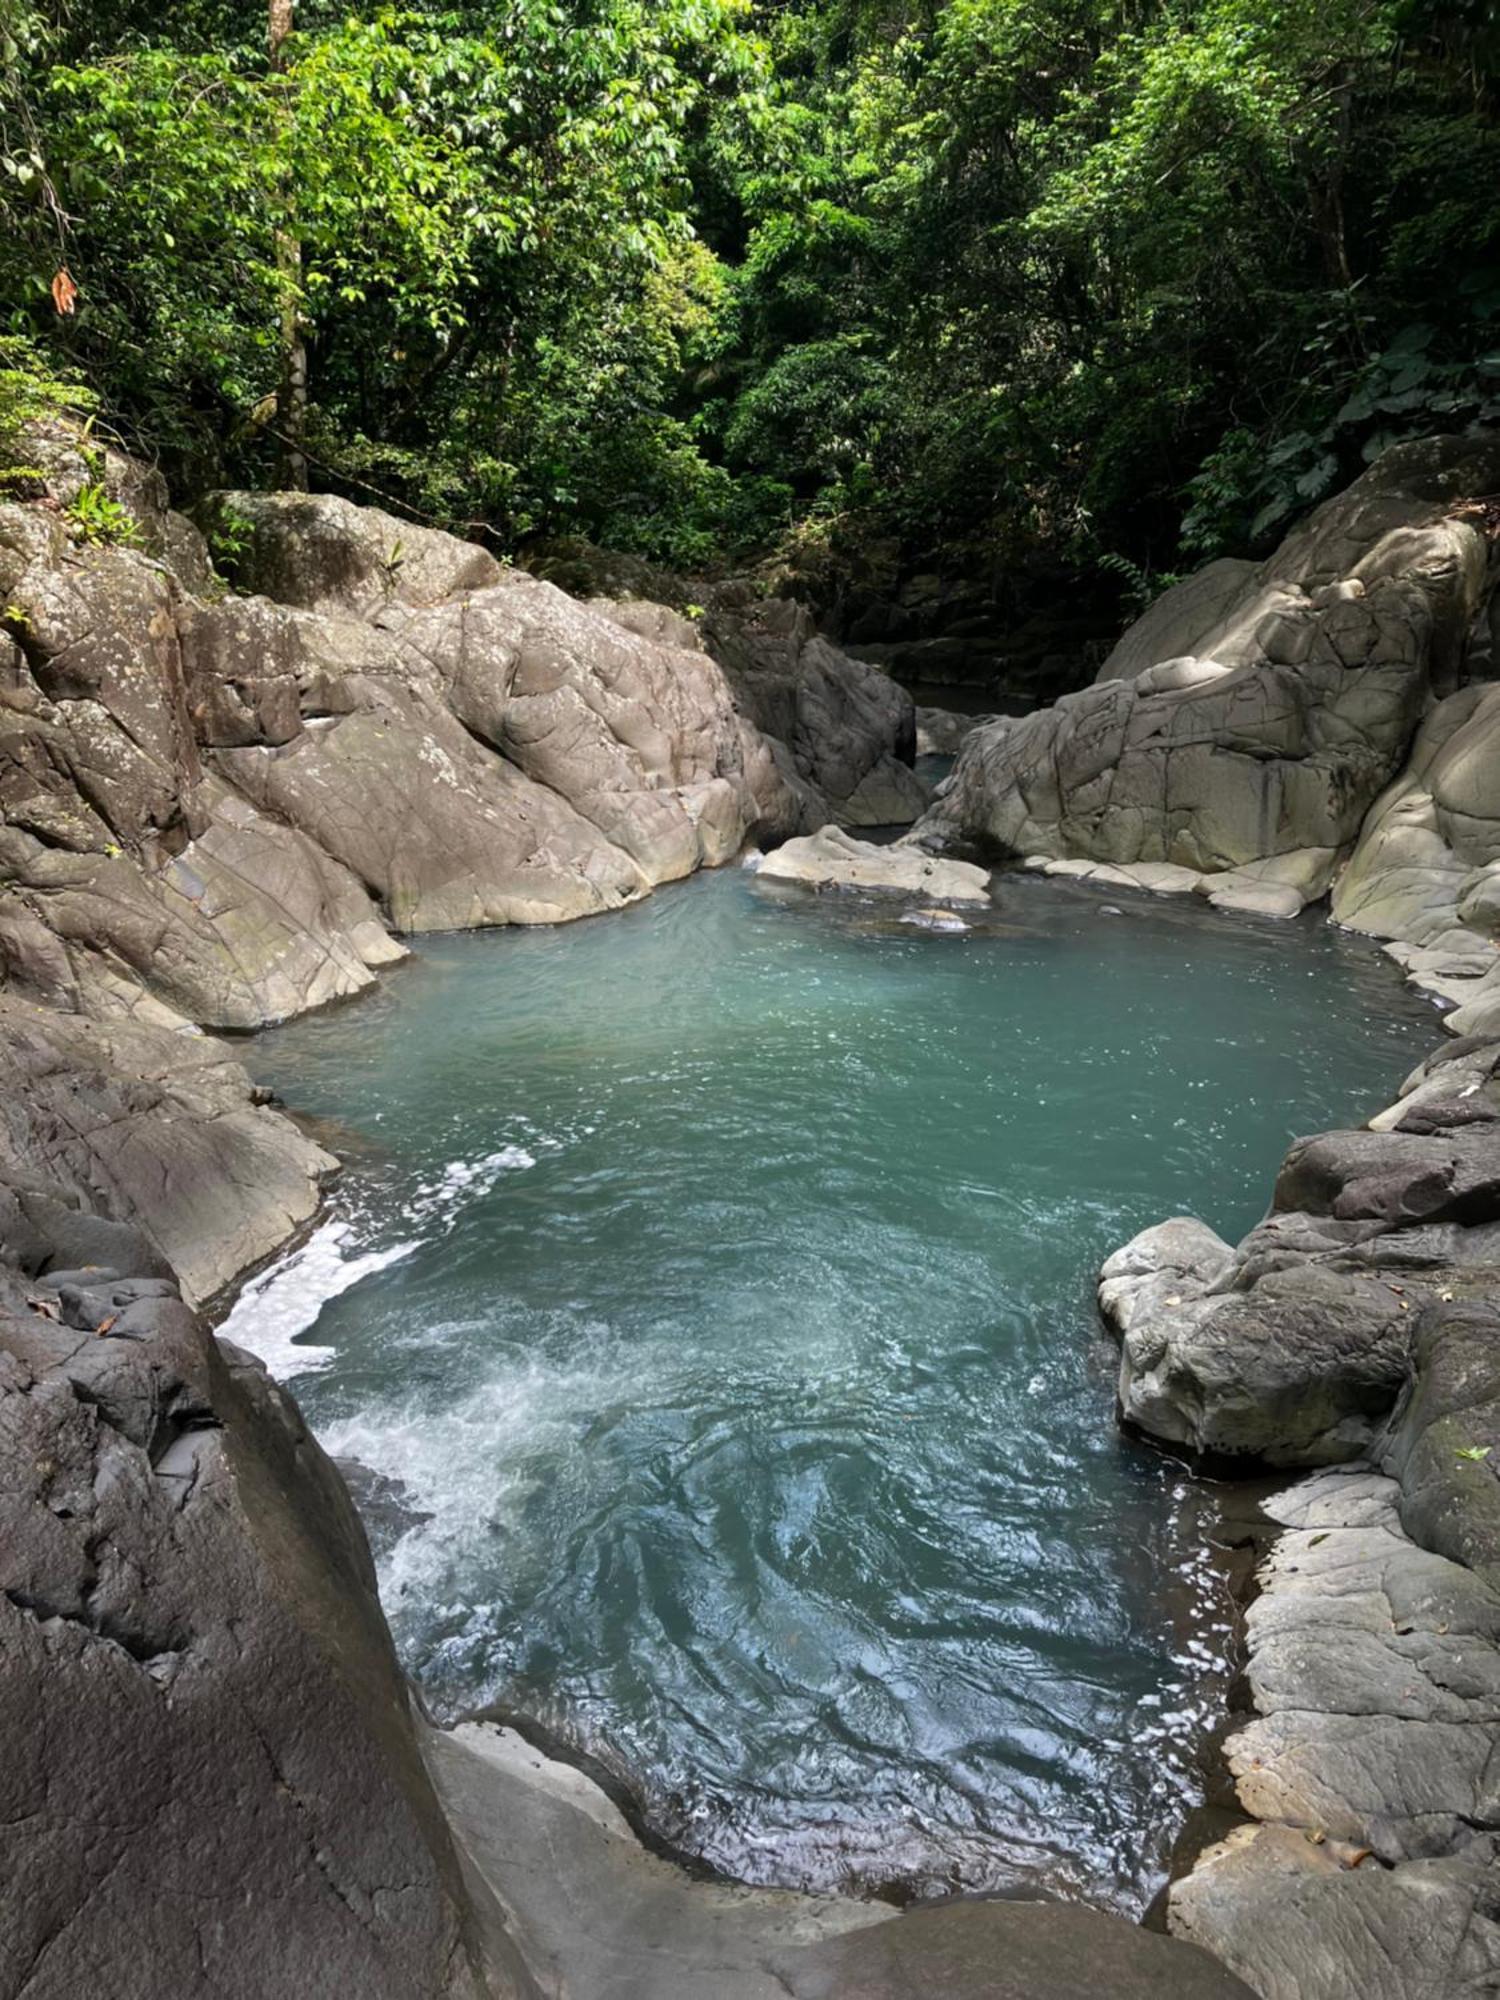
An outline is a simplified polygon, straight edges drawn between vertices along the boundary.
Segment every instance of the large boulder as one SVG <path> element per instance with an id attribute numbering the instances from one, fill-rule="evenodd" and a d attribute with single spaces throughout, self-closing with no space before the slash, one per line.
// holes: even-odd
<path id="1" fill-rule="evenodd" d="M 534 1991 L 511 1954 L 496 1910 L 475 1910 L 420 1756 L 362 1530 L 340 1481 L 290 1401 L 251 1358 L 217 1345 L 167 1280 L 134 1276 L 126 1270 L 22 1287 L 0 1268 L 0 1714 L 6 1746 L 0 1793 L 8 1846 L 0 1900 L 0 1991 L 51 2000 L 102 1990 L 121 2000 L 259 2000 L 278 1991 L 320 2000 L 497 2000 Z"/>
<path id="2" fill-rule="evenodd" d="M 926 808 L 928 793 L 910 766 L 916 751 L 915 706 L 910 695 L 880 669 L 849 657 L 817 634 L 807 610 L 790 598 L 772 598 L 750 605 L 713 612 L 704 622 L 705 641 L 727 675 L 743 712 L 767 735 L 786 745 L 798 771 L 832 809 L 831 816 L 840 824 L 855 828 L 911 822 Z"/>
<path id="3" fill-rule="evenodd" d="M 1235 1970 L 1262 2000 L 1477 2000 L 1493 1992 L 1500 1969 L 1500 1927 L 1494 1919 L 1500 1876 L 1494 1841 L 1476 1841 L 1467 1853 L 1384 1868 L 1368 1862 L 1356 1867 L 1314 1829 L 1252 1824 L 1238 1829 L 1207 1854 L 1171 1894 L 1171 1928 L 1180 1939 L 1197 1943 Z"/>
<path id="4" fill-rule="evenodd" d="M 1369 1127 L 1294 1141 L 1278 1174 L 1270 1216 L 1233 1251 L 1202 1225 L 1185 1218 L 1146 1231 L 1107 1262 L 1101 1275 L 1100 1305 L 1122 1338 L 1119 1404 L 1130 1424 L 1186 1452 L 1278 1465 L 1324 1465 L 1350 1460 L 1373 1448 L 1413 1372 L 1414 1342 L 1423 1311 L 1437 1302 L 1484 1296 L 1500 1271 L 1500 1087 L 1493 1081 L 1498 1051 L 1491 1045 L 1455 1051 L 1456 1060 L 1425 1067 L 1408 1081 L 1407 1096 Z"/>
<path id="5" fill-rule="evenodd" d="M 368 617 L 395 603 L 430 606 L 499 581 L 502 567 L 486 549 L 442 532 L 401 520 L 379 508 L 357 505 L 334 495 L 232 491 L 215 494 L 197 510 L 198 523 L 226 554 L 224 560 L 240 588 L 304 610 Z"/>
<path id="6" fill-rule="evenodd" d="M 357 688 L 345 684 L 348 711 L 315 719 L 285 746 L 236 749 L 220 753 L 220 766 L 240 793 L 301 830 L 365 884 L 397 931 L 418 932 L 518 923 L 554 923 L 620 907 L 647 892 L 648 879 L 630 858 L 556 794 L 481 747 L 448 708 L 419 687 L 366 682 Z"/>
<path id="7" fill-rule="evenodd" d="M 1495 948 L 1500 929 L 1500 687 L 1474 684 L 1439 703 L 1422 723 L 1407 767 L 1374 805 L 1333 897 L 1333 918 L 1349 928 L 1389 940 L 1415 986 L 1454 1005 L 1448 1026 L 1459 1035 L 1500 1029 L 1500 975 Z"/>
<path id="8" fill-rule="evenodd" d="M 1324 506 L 1250 579 L 1221 572 L 1149 619 L 1116 660 L 1134 676 L 1109 679 L 1006 727 L 978 731 L 965 745 L 951 785 L 918 828 L 928 842 L 982 844 L 1019 856 L 1077 856 L 1108 863 L 1164 862 L 1202 871 L 1231 870 L 1301 849 L 1336 850 L 1349 844 L 1406 750 L 1430 687 L 1452 679 L 1485 586 L 1487 550 L 1483 535 L 1457 503 L 1500 482 L 1500 442 L 1471 439 L 1436 440 L 1392 450 L 1345 494 Z M 1201 617 L 1209 617 L 1189 654 L 1161 654 Z"/>
<path id="9" fill-rule="evenodd" d="M 36 424 L 27 429 L 22 453 L 28 468 L 41 476 L 47 498 L 63 511 L 75 505 L 86 488 L 100 490 L 124 515 L 132 543 L 163 566 L 188 591 L 205 595 L 215 586 L 212 562 L 202 534 L 188 518 L 172 509 L 166 481 L 157 468 L 61 420 Z"/>
<path id="10" fill-rule="evenodd" d="M 826 826 L 815 835 L 790 840 L 758 863 L 757 874 L 766 880 L 804 884 L 817 889 L 845 889 L 897 895 L 939 904 L 976 904 L 990 901 L 988 871 L 972 864 L 941 859 L 904 844 L 883 846 L 861 841 L 838 826 Z"/>
<path id="11" fill-rule="evenodd" d="M 244 1032 L 367 989 L 379 968 L 404 956 L 359 880 L 306 836 L 261 812 L 215 777 L 201 781 L 184 799 L 184 840 L 130 857 L 118 848 L 91 855 L 48 846 L 17 827 L 0 830 L 0 969 L 34 998 L 97 1017 L 148 1012 L 157 1004 L 204 1027 Z M 52 938 L 59 950 L 27 961 L 27 952 L 7 950 L 32 928 Z"/>
<path id="12" fill-rule="evenodd" d="M 178 1279 L 193 1302 L 208 1300 L 312 1217 L 336 1162 L 285 1118 L 261 1105 L 248 1077 L 222 1044 L 185 1029 L 125 1020 L 98 1023 L 0 993 L 0 1210 L 6 1254 L 35 1269 L 65 1267 L 93 1247 L 98 1231 L 73 1226 L 72 1212 L 131 1226 Z"/>
<path id="13" fill-rule="evenodd" d="M 1207 655 L 1211 652 L 1204 637 L 1217 629 L 1237 604 L 1255 588 L 1260 566 L 1247 560 L 1223 557 L 1170 587 L 1149 606 L 1115 645 L 1096 674 L 1097 682 L 1130 681 L 1164 661 Z"/>
<path id="14" fill-rule="evenodd" d="M 821 796 L 744 713 L 692 621 L 653 606 L 583 605 L 467 543 L 328 496 L 221 494 L 203 512 L 221 551 L 237 551 L 240 574 L 275 595 L 232 596 L 213 577 L 153 472 L 109 461 L 130 536 L 122 546 L 82 541 L 64 504 L 94 460 L 48 433 L 39 469 L 55 489 L 0 511 L 0 969 L 26 997 L 84 1015 L 247 1030 L 357 992 L 402 951 L 388 931 L 556 922 L 618 908 L 660 883 L 730 860 L 751 840 L 778 840 L 828 816 Z M 175 567 L 147 550 L 179 544 Z"/>
<path id="15" fill-rule="evenodd" d="M 391 607 L 379 622 L 437 674 L 446 702 L 466 728 L 536 782 L 556 793 L 633 860 L 651 885 L 732 859 L 750 834 L 791 830 L 798 812 L 763 739 L 736 711 L 724 674 L 702 651 L 676 642 L 676 633 L 645 636 L 600 608 L 579 603 L 549 584 L 518 572 L 493 588 L 425 613 Z"/>
<path id="16" fill-rule="evenodd" d="M 1399 1482 L 1399 1510 L 1404 1529 L 1422 1546 L 1475 1573 L 1492 1592 L 1500 1593 L 1500 1360 L 1500 1296 L 1437 1298 L 1426 1307 L 1415 1337 L 1412 1383 L 1383 1451 L 1383 1465 Z"/>
<path id="17" fill-rule="evenodd" d="M 944 2000 L 1076 2000 L 1093 1993 L 1115 2000 L 1251 2000 L 1254 1991 L 1205 1951 L 1091 1909 L 1058 1903 L 999 1900 L 950 1904 L 915 1910 L 896 1922 L 851 1932 L 801 1951 L 779 1953 L 773 1964 L 783 1991 L 796 2000 L 917 2000 L 921 1995 Z"/>
<path id="18" fill-rule="evenodd" d="M 147 993 L 202 1025 L 246 1030 L 360 990 L 372 981 L 372 969 L 400 955 L 360 882 L 302 834 L 264 815 L 205 770 L 203 751 L 222 741 L 284 740 L 302 728 L 284 628 L 297 614 L 237 603 L 191 604 L 159 566 L 131 548 L 72 549 L 59 539 L 55 517 L 0 508 L 0 565 L 17 638 L 0 659 L 0 908 L 51 931 L 64 947 L 51 999 L 89 1012 L 136 1011 Z"/>

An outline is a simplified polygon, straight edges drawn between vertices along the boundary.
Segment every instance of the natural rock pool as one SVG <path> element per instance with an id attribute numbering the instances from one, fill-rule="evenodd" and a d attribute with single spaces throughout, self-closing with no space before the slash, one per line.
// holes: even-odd
<path id="1" fill-rule="evenodd" d="M 504 1702 L 631 1767 L 664 1835 L 743 1878 L 819 1887 L 1052 1887 L 1139 1911 L 1201 1783 L 1195 1747 L 1223 1708 L 1226 1616 L 1220 1584 L 1182 1507 L 1183 1472 L 1113 1429 L 1114 1351 L 1097 1329 L 1092 1286 L 1100 1259 L 1146 1223 L 1191 1210 L 1233 1240 L 1257 1220 L 1288 1137 L 1369 1115 L 1433 1041 L 1434 1018 L 1371 948 L 1313 921 L 1263 925 L 1142 899 L 1110 909 L 1069 885 L 1007 877 L 994 923 L 954 937 L 916 932 L 875 901 L 774 891 L 733 869 L 679 885 L 627 913 L 577 926 L 432 939 L 373 996 L 249 1044 L 250 1065 L 295 1107 L 333 1120 L 349 1168 L 316 1235 L 249 1287 L 224 1330 L 285 1374 L 328 1447 L 398 1481 L 425 1518 L 386 1537 L 381 1585 L 406 1664 L 442 1711 Z"/>

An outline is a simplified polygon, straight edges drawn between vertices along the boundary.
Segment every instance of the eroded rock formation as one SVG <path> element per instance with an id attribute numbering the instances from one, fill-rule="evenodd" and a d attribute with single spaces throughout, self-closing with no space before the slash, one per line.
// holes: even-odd
<path id="1" fill-rule="evenodd" d="M 1164 598 L 1118 646 L 1099 683 L 1020 721 L 979 731 L 967 740 L 951 783 L 916 831 L 929 844 L 977 844 L 1012 856 L 1078 860 L 1124 867 L 1165 864 L 1209 877 L 1312 852 L 1323 859 L 1321 871 L 1298 861 L 1307 880 L 1275 887 L 1324 892 L 1339 852 L 1354 842 L 1372 803 L 1399 768 L 1430 693 L 1451 688 L 1487 582 L 1487 532 L 1465 503 L 1500 486 L 1500 442 L 1467 437 L 1396 447 L 1341 497 L 1324 505 L 1265 565 L 1219 564 Z"/>
<path id="2" fill-rule="evenodd" d="M 0 645 L 0 939 L 51 987 L 37 996 L 107 1014 L 156 1002 L 203 1026 L 244 1029 L 359 990 L 401 950 L 387 933 L 483 924 L 553 922 L 615 908 L 662 883 L 731 858 L 750 836 L 773 841 L 847 814 L 912 815 L 926 799 L 905 762 L 914 748 L 910 701 L 877 673 L 801 636 L 785 660 L 787 743 L 767 739 L 754 715 L 770 709 L 764 646 L 744 640 L 755 701 L 741 700 L 689 621 L 649 606 L 585 606 L 469 544 L 327 496 L 222 494 L 201 513 L 257 596 L 230 596 L 214 583 L 203 538 L 168 507 L 158 482 L 123 458 L 109 460 L 111 490 L 136 514 L 138 546 L 91 547 L 71 540 L 63 507 L 80 456 L 58 437 L 43 441 L 54 492 L 45 500 L 0 507 L 0 587 L 7 609 Z M 60 942 L 48 970 L 37 927 Z"/>
<path id="3" fill-rule="evenodd" d="M 340 1481 L 287 1398 L 252 1360 L 214 1342 L 166 1277 L 128 1275 L 161 1267 L 152 1247 L 120 1230 L 110 1245 L 115 1265 L 23 1283 L 0 1271 L 0 1627 L 1 1817 L 7 1829 L 0 1937 L 0 1992 L 33 2000 L 72 2000 L 90 1990 L 140 2000 L 260 2000 L 274 1992 L 392 2000 L 469 2000 L 531 1991 L 495 1910 L 474 1901 L 420 1758 L 362 1530 Z"/>
<path id="4" fill-rule="evenodd" d="M 227 1283 L 309 1217 L 331 1162 L 276 1115 L 251 1103 L 248 1080 L 197 1029 L 245 1031 L 362 991 L 405 950 L 394 933 L 563 921 L 613 910 L 665 883 L 837 817 L 827 784 L 850 811 L 912 816 L 926 797 L 904 762 L 914 748 L 910 701 L 871 669 L 800 639 L 777 667 L 793 679 L 805 659 L 809 691 L 784 703 L 790 742 L 770 738 L 717 664 L 693 622 L 655 605 L 585 605 L 469 544 L 327 496 L 226 494 L 201 514 L 252 595 L 231 595 L 214 575 L 203 534 L 172 509 L 156 475 L 111 452 L 104 482 L 133 525 L 127 542 L 96 546 L 73 533 L 66 505 L 100 466 L 60 429 L 27 446 L 48 481 L 40 498 L 0 504 L 0 960 L 14 1086 L 33 1095 L 29 1121 L 12 1115 L 4 1184 L 83 1206 L 146 1231 L 198 1301 Z M 52 1098 L 82 1077 L 68 1116 Z"/>
<path id="5" fill-rule="evenodd" d="M 1492 1775 L 1500 1712 L 1500 1483 L 1490 1460 L 1500 1444 L 1500 1043 L 1454 1042 L 1409 1077 L 1399 1100 L 1366 1128 L 1296 1142 L 1278 1178 L 1270 1216 L 1235 1250 L 1186 1217 L 1146 1231 L 1105 1264 L 1100 1307 L 1122 1336 L 1121 1407 L 1131 1424 L 1177 1447 L 1255 1465 L 1337 1465 L 1264 1504 L 1280 1534 L 1262 1568 L 1246 1627 L 1249 1720 L 1229 1738 L 1225 1753 L 1248 1822 L 1206 1853 L 1170 1894 L 1172 1928 L 1216 1952 L 1266 2000 L 1433 2000 L 1490 1990 L 1500 1972 L 1500 1792 Z"/>

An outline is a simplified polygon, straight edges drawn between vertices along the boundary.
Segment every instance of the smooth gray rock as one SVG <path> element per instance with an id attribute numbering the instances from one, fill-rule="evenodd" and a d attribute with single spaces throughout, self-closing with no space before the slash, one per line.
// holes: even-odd
<path id="1" fill-rule="evenodd" d="M 1299 849 L 1340 849 L 1355 839 L 1367 810 L 1400 763 L 1430 687 L 1452 675 L 1486 583 L 1486 550 L 1473 525 L 1450 516 L 1453 498 L 1500 484 L 1500 442 L 1473 438 L 1433 440 L 1392 450 L 1347 492 L 1320 509 L 1247 584 L 1227 579 L 1217 615 L 1186 657 L 1158 652 L 1181 639 L 1166 608 L 1125 659 L 1144 663 L 1131 679 L 1110 678 L 1006 727 L 978 731 L 965 742 L 950 786 L 920 824 L 929 841 L 983 843 L 1018 856 L 1080 857 L 1106 863 L 1166 862 L 1206 872 L 1236 869 Z M 1255 900 L 1267 913 L 1281 914 L 1289 899 L 1267 891 Z M 1217 601 L 1218 583 L 1204 586 L 1204 603 Z"/>
<path id="2" fill-rule="evenodd" d="M 1500 688 L 1473 684 L 1440 703 L 1423 722 L 1406 769 L 1375 804 L 1334 894 L 1333 915 L 1342 925 L 1410 947 L 1404 962 L 1413 985 L 1454 1005 L 1446 1025 L 1460 1035 L 1500 1030 L 1500 966 L 1494 944 L 1500 924 Z"/>
<path id="3" fill-rule="evenodd" d="M 1279 1465 L 1329 1465 L 1356 1457 L 1368 1447 L 1406 1380 L 1412 1321 L 1404 1301 L 1378 1280 L 1354 1277 L 1309 1263 L 1267 1273 L 1249 1292 L 1218 1291 L 1135 1316 L 1124 1339 L 1119 1389 L 1122 1410 L 1132 1425 L 1185 1450 Z"/>
<path id="4" fill-rule="evenodd" d="M 1414 1540 L 1471 1570 L 1493 1589 L 1500 1592 L 1500 1269 L 1491 1268 L 1487 1297 L 1436 1299 L 1428 1304 L 1416 1331 L 1413 1380 L 1384 1451 L 1383 1464 L 1399 1480 L 1401 1520 Z"/>
<path id="5" fill-rule="evenodd" d="M 799 773 L 829 805 L 833 819 L 849 827 L 908 823 L 928 806 L 927 790 L 909 767 L 916 750 L 915 706 L 910 695 L 885 673 L 840 651 L 816 633 L 807 610 L 789 598 L 773 598 L 745 607 L 713 611 L 703 623 L 705 642 L 727 675 L 741 709 L 763 733 L 785 744 Z"/>
<path id="6" fill-rule="evenodd" d="M 1251 2000 L 1252 1990 L 1203 1950 L 1077 1905 L 999 1900 L 961 1903 L 914 1910 L 897 1921 L 779 1957 L 775 1967 L 793 2000 L 995 2000 L 1084 2000 L 1087 1995 L 1110 1996 L 1110 2000 Z"/>
<path id="7" fill-rule="evenodd" d="M 1481 1125 L 1426 1133 L 1342 1131 L 1295 1141 L 1275 1181 L 1274 1210 L 1352 1221 L 1369 1220 L 1389 1229 L 1438 1220 L 1451 1220 L 1467 1227 L 1500 1219 L 1500 1134 Z"/>
<path id="8" fill-rule="evenodd" d="M 968 714 L 936 707 L 926 707 L 919 705 L 915 709 L 916 749 L 919 755 L 955 756 L 966 738 L 974 729 L 1000 721 L 999 717 Z"/>
<path id="9" fill-rule="evenodd" d="M 989 902 L 989 872 L 972 864 L 944 860 L 905 844 L 879 846 L 858 839 L 838 826 L 827 826 L 815 835 L 787 842 L 759 863 L 757 873 L 766 880 L 802 883 L 815 888 L 856 889 L 921 898 L 925 903 L 972 904 Z"/>
<path id="10" fill-rule="evenodd" d="M 897 1915 L 889 1906 L 695 1880 L 640 1845 L 616 1806 L 582 1773 L 547 1757 L 508 1729 L 473 1724 L 425 1736 L 424 1747 L 441 1798 L 472 1870 L 506 1903 L 515 1937 L 547 1989 L 587 2000 L 891 2000 L 1071 2000 L 1094 1991 L 1149 2000 L 1243 2000 L 1247 1989 L 1205 1954 L 1114 1917 L 1059 1903 L 963 1901 Z"/>
<path id="11" fill-rule="evenodd" d="M 411 932 L 564 921 L 620 907 L 646 893 L 649 883 L 635 862 L 562 799 L 481 747 L 446 708 L 422 690 L 391 685 L 363 690 L 360 706 L 316 722 L 286 746 L 220 752 L 220 766 L 238 790 L 261 808 L 298 828 L 365 885 L 397 932 Z"/>
<path id="12" fill-rule="evenodd" d="M 187 1019 L 213 1029 L 250 1030 L 364 990 L 373 983 L 374 970 L 404 957 L 360 881 L 306 836 L 262 812 L 215 777 L 202 781 L 181 797 L 185 843 L 176 849 L 151 841 L 138 853 L 69 854 L 16 831 L 0 829 L 0 878 L 9 877 L 9 895 L 0 894 L 0 964 L 5 960 L 4 912 L 33 921 L 62 947 L 60 962 L 47 979 L 30 978 L 33 993 L 63 1007 L 102 1015 L 141 1011 L 136 995 L 147 995 Z"/>
<path id="13" fill-rule="evenodd" d="M 212 1297 L 310 1218 L 337 1163 L 284 1118 L 258 1104 L 249 1079 L 222 1044 L 204 1037 L 126 1021 L 97 1023 L 0 995 L 0 1187 L 13 1190 L 24 1205 L 35 1194 L 55 1209 L 79 1208 L 138 1231 L 195 1303 Z M 62 1261 L 93 1261 L 65 1250 Z"/>
<path id="14" fill-rule="evenodd" d="M 469 1869 L 505 1905 L 518 1946 L 545 1992 L 598 2000 L 783 2000 L 787 1990 L 770 1966 L 774 1955 L 850 1929 L 890 1924 L 895 1915 L 887 1906 L 700 1881 L 641 1846 L 615 1804 L 587 1776 L 531 1747 L 515 1733 L 489 1724 L 468 1724 L 449 1732 L 425 1731 L 422 1745 L 442 1804 Z"/>
<path id="15" fill-rule="evenodd" d="M 1472 1853 L 1387 1869 L 1368 1863 L 1353 1870 L 1297 1829 L 1268 1825 L 1242 1828 L 1209 1853 L 1171 1893 L 1171 1922 L 1175 1935 L 1202 1945 L 1239 1973 L 1261 2000 L 1477 2000 L 1494 1992 L 1500 1976 L 1500 1926 L 1494 1917 L 1500 1880 L 1491 1842 L 1479 1842 Z"/>
<path id="16" fill-rule="evenodd" d="M 1223 557 L 1169 588 L 1135 621 L 1106 658 L 1096 677 L 1098 682 L 1130 681 L 1159 663 L 1197 654 L 1205 636 L 1220 627 L 1236 603 L 1248 595 L 1258 579 L 1259 565 L 1247 560 Z"/>
<path id="17" fill-rule="evenodd" d="M 1247 1678 L 1257 1718 L 1230 1738 L 1226 1751 L 1243 1806 L 1258 1819 L 1305 1827 L 1374 1851 L 1388 1863 L 1446 1853 L 1476 1829 L 1500 1826 L 1500 1783 L 1489 1772 L 1500 1709 L 1500 1597 L 1469 1569 L 1411 1541 L 1400 1522 L 1398 1485 L 1366 1474 L 1317 1478 L 1268 1510 L 1288 1524 L 1260 1574 L 1260 1591 L 1246 1615 Z"/>
<path id="18" fill-rule="evenodd" d="M 393 606 L 379 623 L 437 674 L 444 700 L 464 726 L 534 781 L 555 793 L 631 859 L 652 886 L 731 859 L 750 836 L 775 837 L 796 827 L 799 809 L 760 733 L 737 713 L 724 673 L 703 651 L 645 636 L 521 572 L 464 600 L 421 613 Z"/>
<path id="19" fill-rule="evenodd" d="M 500 581 L 503 572 L 496 558 L 480 546 L 332 495 L 230 491 L 213 495 L 197 509 L 197 523 L 211 537 L 229 530 L 239 547 L 233 559 L 234 579 L 242 588 L 304 610 L 368 617 L 393 603 L 429 606 Z"/>
<path id="20" fill-rule="evenodd" d="M 0 1990 L 32 2000 L 70 2000 L 97 1990 L 125 2000 L 256 2000 L 286 1992 L 321 2000 L 476 2000 L 534 1993 L 492 1907 L 483 1934 L 417 1748 L 404 1686 L 381 1615 L 365 1538 L 338 1478 L 288 1399 L 249 1358 L 219 1347 L 178 1299 L 144 1294 L 84 1331 L 33 1308 L 0 1273 L 0 1635 L 0 1814 L 8 1833 L 0 1892 Z"/>
<path id="21" fill-rule="evenodd" d="M 1178 1221 L 1144 1233 L 1107 1262 L 1101 1275 L 1101 1307 L 1123 1339 L 1119 1395 L 1128 1422 L 1184 1450 L 1286 1465 L 1334 1464 L 1357 1457 L 1374 1445 L 1411 1375 L 1417 1331 L 1433 1303 L 1482 1297 L 1500 1279 L 1500 1101 L 1491 1107 L 1483 1095 L 1495 1059 L 1470 1047 L 1470 1063 L 1437 1064 L 1412 1080 L 1411 1125 L 1382 1115 L 1379 1129 L 1327 1133 L 1293 1143 L 1277 1179 L 1271 1215 L 1232 1254 L 1201 1226 Z"/>
<path id="22" fill-rule="evenodd" d="M 1204 1223 L 1192 1217 L 1176 1217 L 1146 1229 L 1109 1257 L 1101 1269 L 1098 1294 L 1101 1313 L 1109 1325 L 1123 1337 L 1136 1319 L 1181 1304 L 1184 1298 L 1208 1291 L 1228 1271 L 1234 1254 L 1230 1246 Z"/>

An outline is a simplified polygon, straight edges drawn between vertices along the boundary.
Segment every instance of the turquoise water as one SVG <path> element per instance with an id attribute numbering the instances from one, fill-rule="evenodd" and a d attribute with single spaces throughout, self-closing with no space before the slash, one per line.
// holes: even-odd
<path id="1" fill-rule="evenodd" d="M 421 1519 L 385 1549 L 381 1584 L 405 1661 L 442 1712 L 498 1701 L 525 1710 L 636 1772 L 661 1831 L 741 1877 L 814 1886 L 1052 1887 L 1138 1910 L 1160 1882 L 1164 1851 L 1200 1788 L 1193 1748 L 1223 1702 L 1225 1635 L 1221 1591 L 1180 1508 L 1183 1472 L 1113 1429 L 1113 1356 L 1093 1317 L 1092 1278 L 1108 1250 L 1166 1213 L 1196 1211 L 1232 1238 L 1257 1220 L 1288 1137 L 1372 1112 L 1437 1033 L 1379 954 L 1314 922 L 1263 926 L 1142 898 L 1109 913 L 1096 894 L 1025 877 L 1008 882 L 996 924 L 958 937 L 916 933 L 876 903 L 782 891 L 727 870 L 584 926 L 431 940 L 373 996 L 250 1044 L 251 1066 L 293 1105 L 336 1121 L 350 1165 L 326 1224 L 243 1297 L 229 1330 L 289 1376 L 324 1442 L 402 1484 Z"/>

